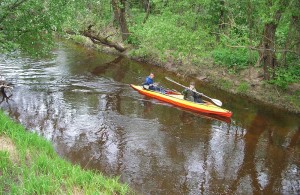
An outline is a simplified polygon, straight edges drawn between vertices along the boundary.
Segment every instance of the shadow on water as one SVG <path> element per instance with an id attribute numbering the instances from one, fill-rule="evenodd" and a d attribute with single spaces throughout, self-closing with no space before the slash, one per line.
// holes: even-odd
<path id="1" fill-rule="evenodd" d="M 187 111 L 141 95 L 129 87 L 129 83 L 140 84 L 149 72 L 154 72 L 158 81 L 170 89 L 183 90 L 164 80 L 165 75 L 171 77 L 186 85 L 190 80 L 182 80 L 174 75 L 156 67 L 131 61 L 123 57 L 118 57 L 102 54 L 67 42 L 60 43 L 50 59 L 34 60 L 24 56 L 1 56 L 0 61 L 1 73 L 16 85 L 11 104 L 1 104 L 2 108 L 17 121 L 51 141 L 59 155 L 88 169 L 99 170 L 107 175 L 120 175 L 121 182 L 126 182 L 140 194 L 250 194 L 254 193 L 273 194 L 300 194 L 300 123 L 299 116 L 278 111 L 255 102 L 226 93 L 199 82 L 197 85 L 204 93 L 222 100 L 224 107 L 234 112 L 231 123 L 208 116 Z"/>

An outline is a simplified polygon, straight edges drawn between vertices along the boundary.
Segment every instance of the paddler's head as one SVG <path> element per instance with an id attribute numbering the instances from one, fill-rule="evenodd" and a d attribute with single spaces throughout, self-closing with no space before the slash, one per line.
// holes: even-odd
<path id="1" fill-rule="evenodd" d="M 191 81 L 193 82 L 190 82 L 190 89 L 195 89 L 195 82 Z"/>
<path id="2" fill-rule="evenodd" d="M 154 78 L 154 74 L 152 73 L 151 72 L 149 76 L 152 80 Z"/>

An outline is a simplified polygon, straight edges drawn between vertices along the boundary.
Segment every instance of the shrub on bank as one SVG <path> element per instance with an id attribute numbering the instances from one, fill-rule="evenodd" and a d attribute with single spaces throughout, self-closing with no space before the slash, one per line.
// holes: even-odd
<path id="1" fill-rule="evenodd" d="M 250 65 L 255 64 L 255 61 L 250 58 L 249 50 L 245 49 L 235 49 L 219 48 L 215 48 L 213 52 L 213 56 L 215 63 L 216 64 L 228 67 L 230 69 L 241 70 L 246 68 Z"/>
<path id="2" fill-rule="evenodd" d="M 290 83 L 292 83 L 300 81 L 300 70 L 299 65 L 293 65 L 286 67 L 280 67 L 275 70 L 275 78 L 270 81 L 270 83 L 280 87 L 284 89 L 286 89 Z"/>
<path id="3" fill-rule="evenodd" d="M 184 61 L 191 56 L 204 57 L 211 54 L 209 52 L 214 44 L 214 39 L 203 29 L 199 29 L 193 30 L 178 23 L 179 20 L 182 16 L 169 12 L 165 12 L 160 15 L 151 15 L 143 26 L 140 25 L 142 22 L 144 14 L 142 13 L 136 13 L 134 22 L 130 27 L 131 36 L 129 38 L 129 42 L 135 46 L 135 51 L 131 53 L 134 57 L 138 57 L 139 54 L 141 57 L 145 57 L 147 55 L 154 54 L 160 58 L 163 62 L 167 58 L 171 58 L 181 62 Z"/>

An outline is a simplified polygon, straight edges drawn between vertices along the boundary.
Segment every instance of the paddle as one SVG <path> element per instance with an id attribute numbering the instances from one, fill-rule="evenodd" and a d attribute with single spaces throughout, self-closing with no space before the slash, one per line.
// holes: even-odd
<path id="1" fill-rule="evenodd" d="M 198 91 L 192 91 L 194 92 L 209 99 L 214 103 L 219 106 L 222 106 L 222 102 L 220 100 L 211 98 L 207 96 L 202 93 L 196 92 Z M 167 80 L 172 82 L 182 87 L 189 89 L 189 88 L 171 79 L 167 77 L 165 77 Z"/>

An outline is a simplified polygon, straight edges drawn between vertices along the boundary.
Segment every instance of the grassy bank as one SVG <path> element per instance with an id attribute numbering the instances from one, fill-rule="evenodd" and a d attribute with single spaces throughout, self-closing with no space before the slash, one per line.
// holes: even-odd
<path id="1" fill-rule="evenodd" d="M 100 173 L 88 170 L 83 170 L 80 166 L 72 164 L 62 159 L 57 155 L 52 146 L 51 143 L 40 137 L 36 134 L 26 131 L 23 126 L 14 122 L 1 111 L 0 112 L 0 192 L 7 194 L 128 194 L 129 190 L 128 186 L 119 182 L 117 178 L 106 178 Z"/>

